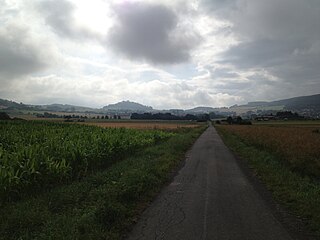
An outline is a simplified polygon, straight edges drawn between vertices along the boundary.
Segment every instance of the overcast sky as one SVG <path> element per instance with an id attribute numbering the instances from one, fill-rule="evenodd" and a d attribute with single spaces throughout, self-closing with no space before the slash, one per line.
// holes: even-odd
<path id="1" fill-rule="evenodd" d="M 320 0 L 314 0 L 167 0 L 158 1 L 150 0 L 14 0 L 0 0 L 0 97 L 25 103 L 40 104 L 62 103 L 98 107 L 124 100 L 131 100 L 160 109 L 206 106 L 218 107 L 244 103 L 257 100 L 273 100 L 320 93 Z"/>

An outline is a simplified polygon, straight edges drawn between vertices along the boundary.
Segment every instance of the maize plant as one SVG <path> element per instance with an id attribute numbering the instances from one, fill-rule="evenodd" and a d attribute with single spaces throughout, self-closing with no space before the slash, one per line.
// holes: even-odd
<path id="1" fill-rule="evenodd" d="M 154 144 L 159 141 L 172 136 L 172 133 L 156 130 L 144 130 L 107 128 L 105 129 L 99 127 L 71 124 L 45 122 L 19 121 L 1 121 L 0 127 L 0 197 L 5 195 L 11 191 L 18 192 L 25 188 L 29 189 L 33 186 L 42 186 L 51 185 L 58 182 L 67 181 L 86 176 L 90 170 L 91 171 L 100 169 L 125 156 L 133 153 L 146 146 Z"/>

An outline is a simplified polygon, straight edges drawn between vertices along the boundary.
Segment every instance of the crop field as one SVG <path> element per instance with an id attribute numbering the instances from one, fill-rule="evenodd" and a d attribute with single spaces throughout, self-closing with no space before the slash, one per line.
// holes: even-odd
<path id="1" fill-rule="evenodd" d="M 185 122 L 167 121 L 162 121 L 164 122 L 158 121 L 109 121 L 101 122 L 95 121 L 97 122 L 90 122 L 78 123 L 80 124 L 93 126 L 97 126 L 105 128 L 120 128 L 141 129 L 169 129 L 186 128 L 190 128 L 199 127 L 201 124 Z"/>
<path id="2" fill-rule="evenodd" d="M 286 124 L 282 122 L 246 126 L 234 125 L 215 126 L 226 145 L 230 147 L 235 154 L 241 157 L 244 162 L 249 165 L 252 170 L 252 174 L 260 179 L 272 193 L 274 199 L 292 214 L 297 216 L 307 227 L 309 232 L 316 236 L 316 240 L 320 238 L 320 185 L 319 181 L 320 175 L 320 125 L 315 122 L 300 122 L 290 122 Z"/>
<path id="3" fill-rule="evenodd" d="M 144 147 L 152 145 L 173 135 L 173 133 L 166 132 L 158 130 L 144 130 L 105 128 L 73 124 L 55 123 L 45 122 L 12 121 L 8 122 L 0 122 L 0 196 L 17 195 L 23 190 L 28 190 L 41 186 L 45 186 L 82 178 L 94 170 L 104 168 L 108 166 L 114 161 L 120 159 L 133 153 Z"/>
<path id="4" fill-rule="evenodd" d="M 320 127 L 320 120 L 291 120 L 287 121 L 283 120 L 272 120 L 268 121 L 254 121 L 253 124 L 256 125 L 265 125 L 272 126 L 293 127 Z"/>
<path id="5" fill-rule="evenodd" d="M 320 126 L 310 124 L 297 126 L 293 125 L 282 125 L 268 125 L 238 126 L 233 125 L 229 126 L 223 126 L 224 130 L 238 137 L 246 143 L 271 152 L 279 156 L 287 162 L 292 168 L 312 176 L 320 176 Z"/>
<path id="6" fill-rule="evenodd" d="M 185 156 L 185 153 L 204 130 L 205 126 L 194 128 L 181 128 L 167 131 L 157 130 L 143 130 L 119 128 L 105 128 L 75 124 L 34 121 L 2 121 L 0 125 L 0 188 L 0 239 L 101 239 L 120 240 L 136 221 L 137 217 L 168 181 Z"/>

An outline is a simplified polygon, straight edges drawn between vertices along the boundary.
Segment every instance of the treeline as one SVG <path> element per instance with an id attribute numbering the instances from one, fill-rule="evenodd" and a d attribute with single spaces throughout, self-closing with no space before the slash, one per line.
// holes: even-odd
<path id="1" fill-rule="evenodd" d="M 181 120 L 202 121 L 206 121 L 210 120 L 210 118 L 209 114 L 205 114 L 197 115 L 188 114 L 184 116 L 177 116 L 170 113 L 154 113 L 156 114 L 148 113 L 143 113 L 141 114 L 137 113 L 133 113 L 130 118 L 136 120 Z"/>
<path id="2" fill-rule="evenodd" d="M 288 119 L 299 120 L 304 118 L 305 117 L 301 116 L 297 113 L 296 112 L 294 113 L 290 111 L 284 111 L 280 112 L 277 112 L 276 114 L 276 118 L 281 119 Z"/>
<path id="3" fill-rule="evenodd" d="M 240 116 L 234 117 L 229 116 L 227 119 L 219 120 L 218 120 L 214 123 L 219 124 L 227 124 L 244 125 L 252 125 L 252 122 L 251 121 L 246 119 L 242 119 Z"/>
<path id="4" fill-rule="evenodd" d="M 254 118 L 254 120 L 259 121 L 276 120 L 302 120 L 307 119 L 303 116 L 302 116 L 295 112 L 287 111 L 279 111 L 281 112 L 276 112 L 274 115 L 273 113 L 267 114 L 259 115 Z"/>
<path id="5" fill-rule="evenodd" d="M 4 112 L 0 112 L 0 120 L 24 120 L 20 118 L 15 117 L 13 118 L 12 118 L 6 113 Z"/>
<path id="6" fill-rule="evenodd" d="M 107 115 L 103 116 L 105 115 L 100 116 L 100 115 L 95 116 L 79 115 L 72 114 L 66 115 L 59 115 L 47 112 L 42 113 L 44 114 L 36 114 L 36 117 L 41 118 L 63 118 L 68 120 L 73 119 L 108 119 L 121 119 L 121 116 L 117 115 L 109 116 Z"/>

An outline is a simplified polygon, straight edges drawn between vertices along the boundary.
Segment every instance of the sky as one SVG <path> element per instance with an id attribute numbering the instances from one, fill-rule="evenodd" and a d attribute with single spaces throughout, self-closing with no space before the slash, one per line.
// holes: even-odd
<path id="1" fill-rule="evenodd" d="M 320 0 L 314 0 L 165 0 L 159 1 L 147 0 L 0 0 L 0 98 L 31 104 L 46 104 L 59 103 L 93 107 L 99 107 L 125 100 L 135 101 L 158 109 L 187 108 L 198 106 L 220 107 L 260 100 L 274 100 L 320 93 Z"/>

